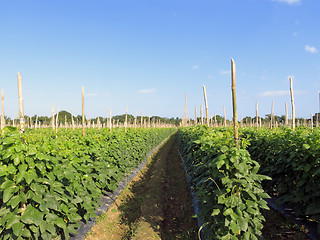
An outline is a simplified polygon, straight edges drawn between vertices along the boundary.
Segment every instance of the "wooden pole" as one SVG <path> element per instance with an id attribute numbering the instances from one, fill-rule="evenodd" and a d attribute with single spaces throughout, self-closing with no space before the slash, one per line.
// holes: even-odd
<path id="1" fill-rule="evenodd" d="M 194 122 L 196 126 L 197 124 L 197 107 L 195 107 L 195 121 Z"/>
<path id="2" fill-rule="evenodd" d="M 225 106 L 223 106 L 224 118 L 224 127 L 226 127 L 226 115 Z M 232 59 L 232 61 L 233 61 L 233 60 Z"/>
<path id="3" fill-rule="evenodd" d="M 56 130 L 56 139 L 57 137 L 58 130 L 59 124 L 59 117 L 58 119 L 59 115 L 59 108 L 57 108 L 56 124 L 55 128 L 56 126 L 55 132 Z"/>
<path id="4" fill-rule="evenodd" d="M 184 113 L 184 118 L 183 125 L 186 126 L 187 120 L 187 94 L 185 91 L 185 98 Z"/>
<path id="5" fill-rule="evenodd" d="M 319 113 L 317 113 L 316 116 L 316 125 L 317 129 L 319 125 L 319 118 L 318 120 L 319 116 Z"/>
<path id="6" fill-rule="evenodd" d="M 36 115 L 35 125 L 35 129 L 40 128 L 40 124 L 38 127 L 38 115 Z"/>
<path id="7" fill-rule="evenodd" d="M 203 119 L 203 106 L 201 103 L 200 108 L 201 120 L 201 124 L 202 126 L 204 122 Z"/>
<path id="8" fill-rule="evenodd" d="M 71 116 L 72 128 L 74 131 L 75 127 L 73 116 L 73 113 L 71 111 Z"/>
<path id="9" fill-rule="evenodd" d="M 217 121 L 216 114 L 214 114 L 214 126 L 217 127 Z"/>
<path id="10" fill-rule="evenodd" d="M 258 131 L 259 125 L 259 121 L 258 108 L 258 102 L 256 102 L 256 126 Z"/>
<path id="11" fill-rule="evenodd" d="M 274 128 L 273 127 L 273 123 L 274 109 L 274 102 L 272 101 L 271 117 L 270 120 L 270 129 Z"/>
<path id="12" fill-rule="evenodd" d="M 134 124 L 135 130 L 137 127 L 137 111 L 135 114 Z"/>
<path id="13" fill-rule="evenodd" d="M 206 92 L 205 85 L 203 85 L 204 100 L 205 101 L 206 115 L 206 123 L 208 127 L 209 125 L 209 119 L 208 108 L 207 97 Z"/>
<path id="14" fill-rule="evenodd" d="M 24 113 L 23 101 L 22 86 L 22 81 L 21 76 L 18 71 L 17 75 L 18 83 L 18 89 L 19 105 L 19 110 L 20 126 L 20 133 L 24 133 L 25 128 Z"/>
<path id="15" fill-rule="evenodd" d="M 1 99 L 2 111 L 1 120 L 1 124 L 2 136 L 4 136 L 4 130 L 3 130 L 5 126 L 5 122 L 4 107 L 4 92 L 2 88 L 1 93 Z"/>
<path id="16" fill-rule="evenodd" d="M 143 125 L 143 113 L 141 109 L 141 119 L 140 126 L 142 129 Z"/>
<path id="17" fill-rule="evenodd" d="M 85 124 L 84 109 L 84 86 L 82 86 L 82 135 L 85 136 Z"/>
<path id="18" fill-rule="evenodd" d="M 233 116 L 234 130 L 234 134 L 235 144 L 237 148 L 239 148 L 239 144 L 238 127 L 237 112 L 236 95 L 236 87 L 235 70 L 235 64 L 233 59 L 231 59 L 231 68 L 232 86 L 232 92 L 233 110 Z"/>
<path id="19" fill-rule="evenodd" d="M 126 104 L 126 110 L 125 121 L 124 125 L 125 123 L 125 132 L 127 132 L 127 117 L 128 107 Z"/>
<path id="20" fill-rule="evenodd" d="M 110 134 L 112 130 L 112 122 L 111 109 L 109 109 L 109 122 Z"/>
<path id="21" fill-rule="evenodd" d="M 311 129 L 313 132 L 313 116 L 311 112 Z"/>
<path id="22" fill-rule="evenodd" d="M 288 113 L 287 106 L 287 102 L 285 102 L 285 124 L 287 127 L 288 123 Z"/>
<path id="23" fill-rule="evenodd" d="M 292 127 L 294 131 L 295 129 L 295 106 L 294 99 L 293 88 L 292 77 L 289 78 L 290 84 L 290 93 L 291 97 L 292 113 Z"/>

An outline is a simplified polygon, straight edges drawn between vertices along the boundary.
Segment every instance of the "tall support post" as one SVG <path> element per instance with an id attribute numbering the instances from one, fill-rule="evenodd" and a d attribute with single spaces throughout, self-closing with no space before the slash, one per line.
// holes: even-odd
<path id="1" fill-rule="evenodd" d="M 3 137 L 4 136 L 4 132 L 3 128 L 5 127 L 5 122 L 4 107 L 4 92 L 2 88 L 1 93 L 1 102 L 2 108 L 1 123 L 1 131 L 2 129 L 1 133 Z"/>
<path id="2" fill-rule="evenodd" d="M 258 108 L 258 102 L 256 102 L 256 126 L 258 131 L 259 125 L 259 121 Z"/>
<path id="3" fill-rule="evenodd" d="M 143 113 L 141 109 L 141 117 L 140 126 L 142 129 L 143 125 Z"/>
<path id="4" fill-rule="evenodd" d="M 208 107 L 207 98 L 205 85 L 203 85 L 204 100 L 205 101 L 206 115 L 206 123 L 208 127 L 209 125 L 209 120 Z"/>
<path id="5" fill-rule="evenodd" d="M 19 105 L 19 111 L 20 127 L 20 133 L 24 133 L 25 128 L 24 113 L 23 101 L 22 86 L 22 81 L 21 76 L 18 71 L 17 75 L 18 83 L 18 89 Z"/>
<path id="6" fill-rule="evenodd" d="M 285 102 L 285 124 L 287 127 L 288 123 L 288 113 L 287 106 L 287 102 Z"/>
<path id="7" fill-rule="evenodd" d="M 290 86 L 290 93 L 291 97 L 292 113 L 292 129 L 295 130 L 295 106 L 294 99 L 293 88 L 292 77 L 289 78 Z"/>
<path id="8" fill-rule="evenodd" d="M 274 102 L 272 101 L 271 117 L 270 120 L 270 129 L 274 128 L 273 127 L 273 122 L 274 118 L 273 120 L 274 116 Z"/>
<path id="9" fill-rule="evenodd" d="M 226 123 L 226 115 L 225 106 L 223 106 L 224 117 L 224 121 L 223 125 L 225 128 L 227 124 Z"/>
<path id="10" fill-rule="evenodd" d="M 109 109 L 109 122 L 110 134 L 112 131 L 112 120 L 111 109 Z"/>
<path id="11" fill-rule="evenodd" d="M 186 126 L 187 124 L 187 94 L 185 91 L 185 100 L 184 111 L 183 126 Z"/>
<path id="12" fill-rule="evenodd" d="M 200 110 L 201 120 L 201 124 L 202 126 L 204 122 L 203 119 L 203 106 L 201 103 Z"/>
<path id="13" fill-rule="evenodd" d="M 313 116 L 311 112 L 311 118 L 310 122 L 311 126 L 311 130 L 313 131 Z"/>
<path id="14" fill-rule="evenodd" d="M 125 124 L 125 132 L 127 132 L 127 124 L 128 126 L 127 122 L 127 118 L 128 106 L 126 106 L 126 110 L 125 121 L 124 126 Z"/>
<path id="15" fill-rule="evenodd" d="M 232 85 L 232 93 L 233 111 L 233 116 L 234 130 L 234 134 L 235 144 L 238 149 L 239 147 L 239 143 L 238 126 L 237 112 L 236 95 L 236 87 L 235 70 L 235 64 L 233 59 L 231 59 L 231 67 Z"/>
<path id="16" fill-rule="evenodd" d="M 85 136 L 85 124 L 84 109 L 84 86 L 82 86 L 82 135 Z"/>
<path id="17" fill-rule="evenodd" d="M 136 111 L 134 122 L 134 127 L 136 130 L 137 126 L 137 113 Z"/>

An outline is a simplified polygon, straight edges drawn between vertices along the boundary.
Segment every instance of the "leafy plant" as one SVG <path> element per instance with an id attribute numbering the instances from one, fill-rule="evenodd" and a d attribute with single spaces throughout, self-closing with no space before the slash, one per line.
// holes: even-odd
<path id="1" fill-rule="evenodd" d="M 262 222 L 264 219 L 260 212 L 261 208 L 269 209 L 264 198 L 270 197 L 263 190 L 261 186 L 260 181 L 271 178 L 257 173 L 260 166 L 256 161 L 252 160 L 247 150 L 234 147 L 234 140 L 232 137 L 232 132 L 230 128 L 213 129 L 202 126 L 198 126 L 179 129 L 179 142 L 180 150 L 183 156 L 188 174 L 191 180 L 191 184 L 199 202 L 199 217 L 203 224 L 206 239 L 256 239 L 261 236 Z"/>

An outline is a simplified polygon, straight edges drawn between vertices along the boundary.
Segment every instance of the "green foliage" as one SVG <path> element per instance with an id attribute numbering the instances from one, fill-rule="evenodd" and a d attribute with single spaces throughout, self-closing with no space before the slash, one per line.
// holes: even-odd
<path id="1" fill-rule="evenodd" d="M 107 128 L 99 131 L 95 129 L 87 129 L 86 136 L 82 137 L 81 130 L 68 130 L 60 131 L 57 139 L 51 129 L 43 129 L 39 131 L 29 130 L 20 137 L 18 130 L 14 128 L 7 128 L 5 137 L 0 140 L 0 239 L 52 239 L 60 236 L 64 239 L 69 237 L 70 233 L 76 233 L 76 229 L 79 225 L 80 220 L 88 221 L 88 219 L 95 216 L 95 210 L 99 204 L 99 198 L 103 192 L 114 191 L 117 187 L 117 183 L 133 168 L 137 166 L 150 150 L 171 133 L 174 129 L 128 129 L 126 134 L 123 129 L 114 129 L 112 135 Z"/>
<path id="2" fill-rule="evenodd" d="M 214 129 L 203 126 L 192 127 L 179 129 L 179 145 L 193 189 L 199 201 L 199 218 L 205 225 L 204 230 L 206 239 L 256 239 L 261 236 L 262 222 L 264 219 L 260 212 L 261 208 L 269 209 L 264 198 L 270 197 L 263 190 L 261 186 L 260 181 L 271 178 L 257 173 L 260 166 L 256 161 L 252 160 L 247 150 L 234 148 L 234 142 L 231 129 L 227 128 Z M 242 146 L 246 144 L 239 144 Z"/>
<path id="3" fill-rule="evenodd" d="M 312 133 L 310 128 L 303 128 L 297 128 L 294 132 L 291 128 L 263 129 L 258 131 L 254 129 L 246 129 L 242 130 L 251 143 L 248 149 L 252 157 L 261 163 L 263 173 L 273 178 L 267 187 L 276 191 L 279 198 L 279 203 L 293 203 L 296 207 L 296 213 L 300 215 L 308 216 L 320 222 L 320 184 L 320 129 L 316 127 Z"/>

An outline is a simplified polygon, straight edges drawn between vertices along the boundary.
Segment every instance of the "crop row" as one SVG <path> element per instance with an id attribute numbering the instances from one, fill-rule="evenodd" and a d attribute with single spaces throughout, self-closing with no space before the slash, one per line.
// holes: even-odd
<path id="1" fill-rule="evenodd" d="M 249 153 L 241 142 L 239 149 L 235 147 L 231 129 L 227 128 L 208 128 L 204 126 L 196 126 L 194 127 L 180 128 L 178 132 L 179 136 L 179 146 L 190 181 L 193 190 L 198 200 L 199 206 L 199 211 L 198 216 L 202 223 L 202 228 L 206 239 L 256 239 L 261 236 L 262 222 L 264 219 L 260 212 L 261 208 L 269 209 L 264 199 L 269 197 L 262 188 L 261 181 L 270 178 L 258 173 L 260 166 L 256 161 L 252 160 Z"/>
<path id="2" fill-rule="evenodd" d="M 248 149 L 252 157 L 258 161 L 261 165 L 261 172 L 273 178 L 266 187 L 277 195 L 279 203 L 289 203 L 294 206 L 296 214 L 308 217 L 320 222 L 320 140 L 320 129 L 317 128 L 312 131 L 307 128 L 299 128 L 294 131 L 288 128 L 283 128 L 271 130 L 269 129 L 260 129 L 259 131 L 247 128 L 243 130 L 243 136 L 247 138 L 250 142 Z"/>
<path id="3" fill-rule="evenodd" d="M 86 136 L 82 136 L 80 131 L 73 131 L 67 130 L 59 132 L 58 139 L 53 132 L 48 129 L 37 131 L 31 130 L 20 136 L 19 132 L 12 128 L 7 128 L 5 137 L 0 139 L 0 239 L 52 239 L 58 237 L 64 239 L 68 238 L 71 233 L 75 234 L 81 220 L 87 221 L 91 217 L 95 217 L 95 210 L 99 204 L 99 198 L 103 193 L 115 190 L 119 181 L 133 168 L 137 166 L 145 157 L 147 153 L 175 130 L 173 129 L 128 129 L 126 133 L 121 129 L 114 129 L 111 134 L 108 129 L 99 130 L 87 129 Z"/>

